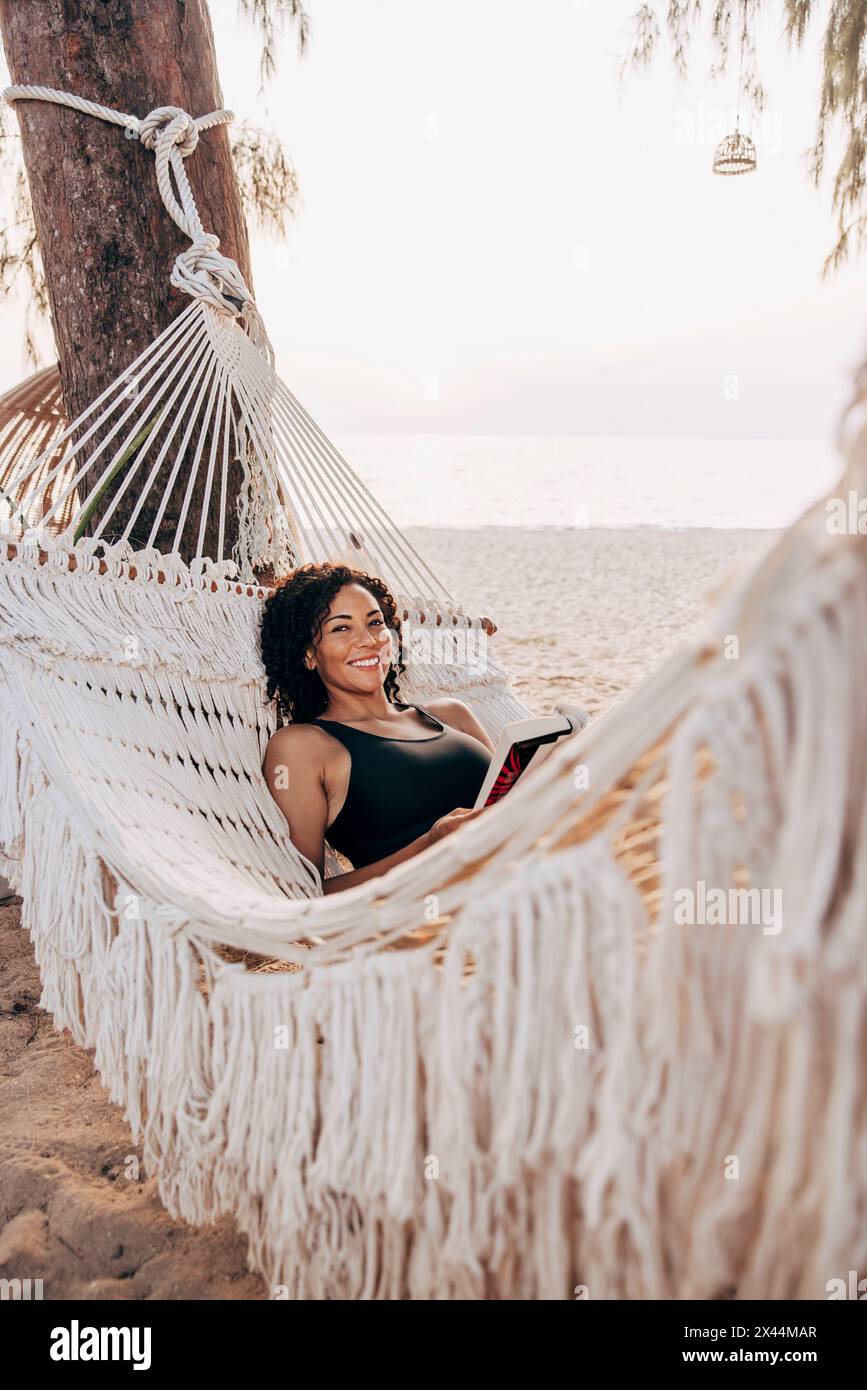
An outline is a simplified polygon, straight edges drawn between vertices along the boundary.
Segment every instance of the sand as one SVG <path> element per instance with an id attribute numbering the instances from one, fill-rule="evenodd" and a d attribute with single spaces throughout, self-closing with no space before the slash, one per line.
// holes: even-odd
<path id="1" fill-rule="evenodd" d="M 512 675 L 515 694 L 536 714 L 548 713 L 559 701 L 581 705 L 597 715 L 623 697 L 660 666 L 667 655 L 700 626 L 710 600 L 730 574 L 751 561 L 772 543 L 775 533 L 755 530 L 583 530 L 574 528 L 526 530 L 505 527 L 473 532 L 412 529 L 406 536 L 468 614 L 491 616 L 498 625 L 495 652 Z"/>
<path id="2" fill-rule="evenodd" d="M 0 909 L 0 1277 L 42 1279 L 44 1299 L 267 1299 L 265 1283 L 246 1269 L 246 1243 L 228 1217 L 211 1228 L 195 1229 L 169 1218 L 158 1198 L 155 1181 L 127 1177 L 129 1157 L 138 1153 L 120 1111 L 108 1101 L 95 1075 L 88 1053 L 54 1030 L 50 1017 L 37 1007 L 41 986 L 28 935 L 19 929 L 19 900 L 14 898 Z M 721 531 L 611 531 L 490 529 L 480 532 L 412 530 L 409 538 L 468 612 L 489 614 L 498 623 L 497 653 L 514 675 L 516 694 L 535 712 L 545 712 L 561 699 L 599 713 L 624 697 L 703 621 L 708 593 L 720 586 L 729 570 L 757 555 L 773 538 L 769 533 Z"/>

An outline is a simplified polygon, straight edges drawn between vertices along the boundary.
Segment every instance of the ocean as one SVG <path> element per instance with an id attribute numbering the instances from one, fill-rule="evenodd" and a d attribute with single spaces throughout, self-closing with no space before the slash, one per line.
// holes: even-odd
<path id="1" fill-rule="evenodd" d="M 346 435 L 334 438 L 337 447 L 397 525 L 472 530 L 489 526 L 623 528 L 642 526 L 665 528 L 777 529 L 787 526 L 811 503 L 832 487 L 842 467 L 830 440 L 684 438 L 413 435 Z"/>

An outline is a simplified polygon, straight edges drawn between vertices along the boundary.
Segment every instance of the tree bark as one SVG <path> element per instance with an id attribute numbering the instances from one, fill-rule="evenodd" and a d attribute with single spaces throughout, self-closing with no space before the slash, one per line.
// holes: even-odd
<path id="1" fill-rule="evenodd" d="M 43 260 L 67 419 L 74 420 L 191 301 L 168 283 L 175 256 L 191 244 L 166 211 L 157 189 L 154 155 L 118 128 L 85 114 L 42 101 L 16 102 L 38 240 Z M 207 0 L 0 0 L 0 30 L 13 83 L 57 87 L 141 118 L 157 106 L 176 105 L 197 117 L 223 106 Z M 247 234 L 226 126 L 202 133 L 197 147 L 185 164 L 204 229 L 220 237 L 220 252 L 234 259 L 253 293 Z M 171 548 L 185 480 L 183 467 L 155 543 L 161 549 Z M 199 477 L 180 552 L 188 559 L 193 549 L 203 504 L 203 477 Z M 242 469 L 234 463 L 229 478 L 225 555 L 236 539 L 235 506 Z M 110 520 L 111 535 L 122 532 L 137 499 L 133 482 Z M 130 539 L 137 545 L 145 542 L 160 498 L 147 501 Z M 204 552 L 215 557 L 218 520 L 215 501 L 208 513 Z M 150 464 L 145 460 L 138 473 L 146 477 Z M 103 453 L 94 472 L 111 457 Z M 86 490 L 97 478 L 83 479 Z"/>

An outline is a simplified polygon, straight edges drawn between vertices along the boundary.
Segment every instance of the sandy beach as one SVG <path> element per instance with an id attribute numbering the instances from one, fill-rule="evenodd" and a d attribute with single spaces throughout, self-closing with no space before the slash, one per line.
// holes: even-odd
<path id="1" fill-rule="evenodd" d="M 535 713 L 547 713 L 559 700 L 582 705 L 593 714 L 601 713 L 651 674 L 687 635 L 699 629 L 712 597 L 732 571 L 747 564 L 772 543 L 775 532 L 751 530 L 576 529 L 493 527 L 477 531 L 408 529 L 407 537 L 468 613 L 490 615 L 499 626 L 493 649 L 512 675 L 515 693 Z"/>
<path id="2" fill-rule="evenodd" d="M 246 1269 L 246 1243 L 228 1219 L 201 1231 L 171 1220 L 159 1202 L 154 1181 L 127 1177 L 128 1159 L 138 1153 L 123 1118 L 102 1091 L 87 1052 L 72 1045 L 37 1006 L 41 985 L 27 934 L 20 931 L 18 899 L 0 906 L 0 1112 L 5 1116 L 0 1147 L 0 1277 L 42 1278 L 45 1299 L 259 1299 L 269 1296 L 262 1280 Z M 513 674 L 516 693 L 535 712 L 545 712 L 560 699 L 582 704 L 596 715 L 627 695 L 682 641 L 700 626 L 711 596 L 732 569 L 757 556 L 773 540 L 773 533 L 754 531 L 579 530 L 493 528 L 483 531 L 409 531 L 408 537 L 468 612 L 489 614 L 499 626 L 495 650 Z"/>

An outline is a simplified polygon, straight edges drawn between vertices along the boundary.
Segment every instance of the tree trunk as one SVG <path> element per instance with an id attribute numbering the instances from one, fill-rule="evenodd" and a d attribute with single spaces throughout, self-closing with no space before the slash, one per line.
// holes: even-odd
<path id="1" fill-rule="evenodd" d="M 166 211 L 157 188 L 154 155 L 118 128 L 88 115 L 47 102 L 23 101 L 16 104 L 39 244 L 44 265 L 67 419 L 74 420 L 191 301 L 168 283 L 174 257 L 191 244 Z M 65 90 L 141 118 L 157 106 L 177 105 L 195 117 L 223 107 L 207 0 L 0 0 L 0 29 L 13 83 L 42 85 Z M 222 253 L 234 259 L 252 293 L 248 240 L 226 126 L 204 132 L 185 166 L 205 231 L 218 235 Z M 183 493 L 184 465 L 156 540 L 159 549 L 170 549 Z M 180 552 L 190 559 L 202 511 L 204 478 L 199 476 Z M 111 536 L 120 535 L 136 502 L 135 483 L 151 466 L 145 462 L 110 520 Z M 242 470 L 234 463 L 229 478 L 225 556 L 236 538 L 235 506 Z M 145 543 L 160 499 L 147 501 L 130 537 L 136 545 Z M 209 508 L 203 552 L 216 557 L 216 503 Z M 82 498 L 97 479 L 91 475 L 79 486 Z M 111 457 L 103 452 L 93 474 Z"/>

